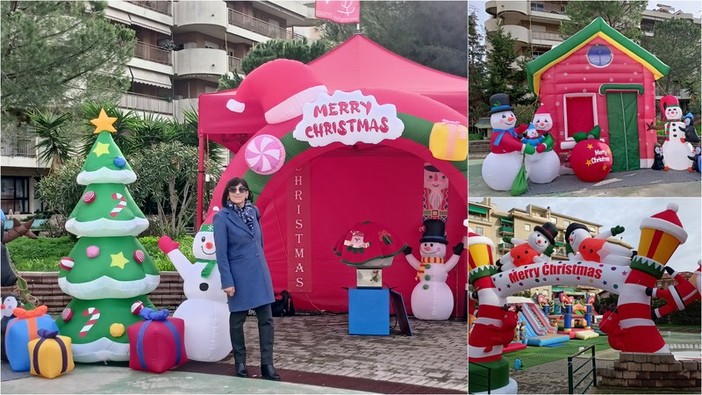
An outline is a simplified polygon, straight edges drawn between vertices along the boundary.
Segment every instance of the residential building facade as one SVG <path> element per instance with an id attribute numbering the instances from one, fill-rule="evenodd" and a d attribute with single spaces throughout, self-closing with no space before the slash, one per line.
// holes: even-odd
<path id="1" fill-rule="evenodd" d="M 541 226 L 547 222 L 553 223 L 559 232 L 556 238 L 556 248 L 551 257 L 553 261 L 567 260 L 565 237 L 565 230 L 571 223 L 575 222 L 585 225 L 593 236 L 603 231 L 602 225 L 591 221 L 555 212 L 550 209 L 530 204 L 523 209 L 515 208 L 505 211 L 498 208 L 488 196 L 479 202 L 469 202 L 469 227 L 476 233 L 488 237 L 494 244 L 495 261 L 508 253 L 515 245 L 504 239 L 526 240 L 536 226 Z M 578 287 L 578 289 L 547 285 L 531 289 L 530 294 L 545 293 L 549 296 L 561 290 L 567 290 L 571 293 L 584 294 L 591 292 L 600 292 L 596 288 L 585 286 Z M 621 239 L 609 238 L 608 241 L 631 249 L 633 247 Z"/>
<path id="2" fill-rule="evenodd" d="M 565 12 L 568 1 L 537 1 L 529 0 L 523 1 L 493 0 L 485 2 L 485 11 L 491 16 L 485 23 L 485 28 L 487 32 L 495 31 L 501 26 L 504 32 L 510 34 L 515 43 L 517 53 L 530 59 L 536 58 L 562 42 L 563 40 L 560 34 L 560 24 L 570 19 Z M 655 24 L 668 19 L 689 19 L 700 26 L 701 20 L 692 14 L 677 10 L 670 6 L 658 3 L 656 10 L 645 10 L 642 15 L 641 28 L 645 35 L 653 35 Z"/>
<path id="3" fill-rule="evenodd" d="M 140 114 L 152 114 L 166 118 L 182 120 L 183 111 L 192 110 L 197 111 L 197 99 L 200 94 L 217 91 L 219 77 L 228 73 L 241 72 L 241 60 L 255 44 L 274 39 L 296 39 L 304 37 L 294 28 L 309 26 L 313 23 L 314 10 L 303 1 L 194 1 L 187 0 L 147 1 L 108 0 L 105 14 L 114 23 L 126 25 L 135 31 L 136 39 L 133 57 L 128 63 L 125 73 L 131 81 L 130 90 L 120 98 L 119 107 Z M 48 173 L 49 165 L 37 160 L 36 139 L 23 137 L 3 141 L 0 161 L 2 165 L 2 209 L 6 214 L 25 215 L 42 210 L 41 202 L 35 198 L 35 187 L 40 178 Z"/>

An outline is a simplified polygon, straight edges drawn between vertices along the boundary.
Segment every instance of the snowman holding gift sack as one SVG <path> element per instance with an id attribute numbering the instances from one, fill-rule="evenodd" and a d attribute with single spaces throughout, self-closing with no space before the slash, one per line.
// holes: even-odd
<path id="1" fill-rule="evenodd" d="M 508 95 L 500 93 L 491 96 L 490 123 L 493 130 L 490 141 L 490 147 L 491 151 L 484 160 L 481 171 L 482 178 L 491 189 L 498 191 L 507 191 L 511 189 L 514 181 L 522 166 L 523 155 L 531 155 L 537 152 L 543 152 L 546 148 L 543 143 L 536 147 L 521 141 L 521 134 L 523 127 L 515 128 L 517 119 L 510 104 Z"/>
<path id="2" fill-rule="evenodd" d="M 453 256 L 446 261 L 445 258 L 448 241 L 445 235 L 445 223 L 437 219 L 429 219 L 424 221 L 425 230 L 420 241 L 420 250 L 421 260 L 417 260 L 413 255 L 411 247 L 406 247 L 404 251 L 407 261 L 417 272 L 416 277 L 419 281 L 411 295 L 411 305 L 414 316 L 419 319 L 426 320 L 445 320 L 449 318 L 453 310 L 454 304 L 453 295 L 450 288 L 446 283 L 448 272 L 456 266 L 464 249 L 463 243 L 459 243 L 453 247 Z"/>

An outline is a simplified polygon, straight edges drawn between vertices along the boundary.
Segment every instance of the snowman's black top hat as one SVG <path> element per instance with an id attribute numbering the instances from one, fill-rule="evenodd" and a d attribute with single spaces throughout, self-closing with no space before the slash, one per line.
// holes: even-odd
<path id="1" fill-rule="evenodd" d="M 492 114 L 497 112 L 506 111 L 512 111 L 513 107 L 510 105 L 509 96 L 503 93 L 499 93 L 491 96 L 490 99 L 490 104 L 491 108 L 489 114 Z"/>
<path id="2" fill-rule="evenodd" d="M 535 231 L 540 233 L 546 237 L 552 245 L 555 245 L 555 238 L 559 232 L 556 227 L 553 223 L 547 222 L 540 226 L 535 226 L 534 229 Z"/>
<path id="3" fill-rule="evenodd" d="M 419 243 L 433 242 L 445 244 L 448 244 L 445 234 L 445 224 L 443 221 L 436 219 L 428 219 L 424 221 L 425 230 Z"/>

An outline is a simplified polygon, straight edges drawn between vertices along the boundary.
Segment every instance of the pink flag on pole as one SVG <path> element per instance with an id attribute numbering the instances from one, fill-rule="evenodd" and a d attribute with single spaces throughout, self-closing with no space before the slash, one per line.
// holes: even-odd
<path id="1" fill-rule="evenodd" d="M 329 20 L 338 23 L 360 23 L 360 0 L 315 0 L 315 15 L 317 18 Z"/>

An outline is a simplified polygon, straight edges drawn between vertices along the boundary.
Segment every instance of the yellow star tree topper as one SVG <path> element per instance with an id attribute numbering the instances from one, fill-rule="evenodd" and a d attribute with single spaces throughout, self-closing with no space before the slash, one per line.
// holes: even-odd
<path id="1" fill-rule="evenodd" d="M 108 117 L 104 109 L 101 109 L 98 118 L 92 119 L 90 122 L 97 127 L 93 133 L 98 134 L 103 131 L 107 131 L 111 133 L 115 133 L 116 129 L 114 128 L 113 124 L 117 119 L 117 117 Z"/>

